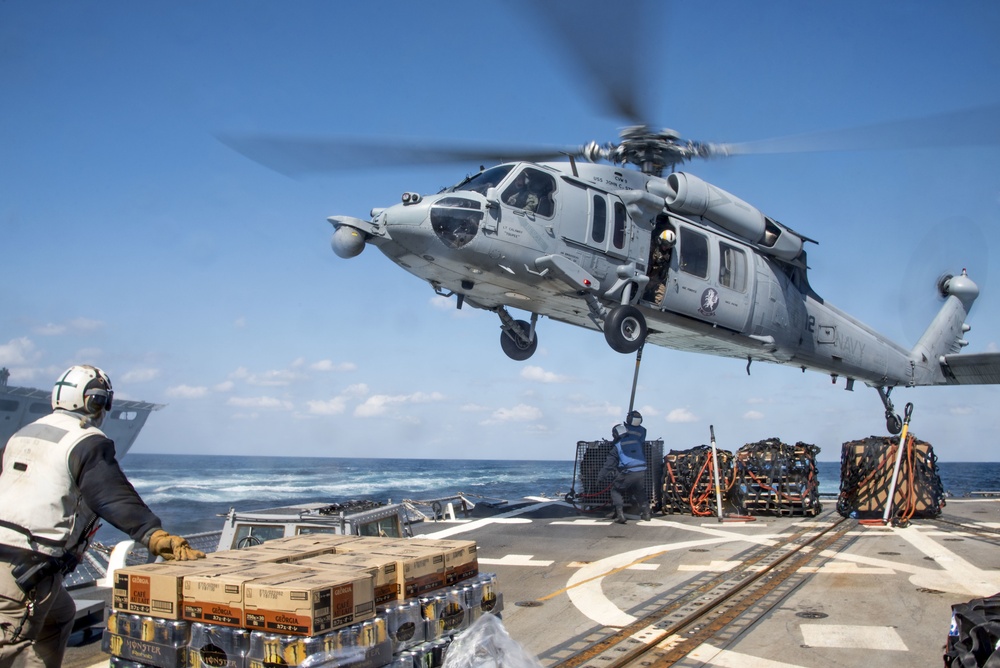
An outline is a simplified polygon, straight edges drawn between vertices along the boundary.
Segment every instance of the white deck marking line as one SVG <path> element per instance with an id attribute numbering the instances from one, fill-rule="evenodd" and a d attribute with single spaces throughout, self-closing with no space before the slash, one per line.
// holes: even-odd
<path id="1" fill-rule="evenodd" d="M 483 558 L 481 556 L 478 560 L 479 564 L 484 565 L 524 566 L 541 567 L 547 567 L 552 565 L 554 561 L 538 560 L 534 560 L 532 555 L 508 554 L 501 558 Z"/>
<path id="2" fill-rule="evenodd" d="M 439 539 L 476 530 L 489 524 L 502 523 L 531 523 L 530 519 L 516 517 L 520 515 L 551 505 L 568 505 L 562 501 L 548 501 L 527 506 L 486 518 L 470 522 L 439 531 L 422 535 L 421 538 Z"/>
<path id="3" fill-rule="evenodd" d="M 709 572 L 726 572 L 743 563 L 739 561 L 730 561 L 712 560 L 708 565 L 698 564 L 681 564 L 677 566 L 677 571 Z"/>
<path id="4" fill-rule="evenodd" d="M 1000 571 L 980 569 L 959 557 L 934 541 L 927 532 L 915 531 L 912 526 L 905 529 L 895 528 L 891 530 L 894 535 L 904 539 L 927 556 L 932 557 L 939 566 L 935 569 L 902 562 L 826 550 L 821 552 L 822 556 L 841 561 L 894 570 L 898 573 L 910 573 L 909 581 L 917 586 L 965 596 L 970 595 L 974 597 L 991 595 L 1000 590 Z"/>
<path id="5" fill-rule="evenodd" d="M 830 561 L 819 567 L 811 566 L 801 567 L 798 572 L 807 573 L 830 574 L 859 575 L 893 575 L 897 572 L 891 568 L 870 566 L 870 567 L 859 566 L 856 562 L 845 562 Z"/>
<path id="6" fill-rule="evenodd" d="M 906 529 L 896 529 L 895 533 L 926 555 L 932 557 L 956 585 L 975 596 L 989 596 L 1000 590 L 1000 571 L 980 569 L 969 562 L 930 538 L 927 534 Z M 922 578 L 920 585 L 935 589 L 941 589 L 937 584 L 946 578 L 940 578 L 941 572 L 937 572 L 929 585 Z M 912 576 L 910 581 L 918 584 Z"/>
<path id="7" fill-rule="evenodd" d="M 827 624 L 802 624 L 800 628 L 802 632 L 804 643 L 810 647 L 864 649 L 891 651 L 908 651 L 907 647 L 898 633 L 893 627 L 883 626 L 837 625 Z"/>
<path id="8" fill-rule="evenodd" d="M 716 648 L 708 644 L 702 644 L 686 656 L 689 658 L 703 662 L 707 665 L 723 668 L 806 668 L 798 664 L 792 664 Z"/>
<path id="9" fill-rule="evenodd" d="M 651 524 L 657 523 L 711 535 L 712 537 L 651 546 L 610 556 L 584 565 L 570 577 L 565 588 L 566 594 L 581 613 L 595 622 L 604 626 L 621 627 L 635 622 L 636 618 L 620 609 L 602 592 L 603 577 L 614 571 L 622 570 L 646 559 L 666 552 L 722 543 L 738 541 L 775 545 L 777 536 L 771 534 L 754 536 L 714 529 L 701 528 L 672 522 L 653 520 Z"/>

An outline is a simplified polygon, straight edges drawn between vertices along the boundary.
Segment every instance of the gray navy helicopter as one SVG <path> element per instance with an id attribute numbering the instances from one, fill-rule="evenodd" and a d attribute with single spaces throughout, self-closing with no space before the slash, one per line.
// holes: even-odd
<path id="1" fill-rule="evenodd" d="M 889 396 L 896 386 L 1000 384 L 1000 353 L 960 354 L 970 327 L 966 321 L 980 290 L 964 270 L 942 275 L 936 285 L 944 304 L 914 348 L 906 349 L 820 298 L 809 285 L 806 244 L 814 241 L 739 198 L 677 167 L 695 159 L 803 149 L 778 139 L 767 143 L 721 144 L 685 140 L 672 130 L 658 130 L 639 122 L 622 130 L 618 143 L 526 151 L 476 147 L 423 146 L 265 136 L 221 138 L 225 143 L 260 163 L 285 172 L 340 169 L 355 163 L 349 156 L 380 155 L 393 164 L 458 162 L 494 158 L 499 162 L 433 195 L 406 191 L 397 204 L 372 210 L 369 218 L 331 215 L 333 251 L 342 258 L 354 258 L 370 244 L 407 272 L 428 282 L 437 294 L 457 299 L 455 303 L 494 312 L 501 322 L 500 346 L 510 359 L 527 361 L 538 347 L 540 316 L 604 333 L 606 344 L 619 353 L 636 353 L 646 342 L 674 349 L 747 360 L 776 363 L 844 378 L 849 391 L 857 380 L 876 389 L 885 408 L 887 431 L 898 435 L 903 424 Z M 621 68 L 606 72 L 580 46 L 576 52 L 612 108 L 633 122 L 643 120 L 635 90 L 620 77 Z M 997 115 L 996 107 L 927 119 L 908 128 L 925 146 L 929 128 Z M 813 136 L 815 149 L 850 148 L 851 131 Z M 854 142 L 879 130 L 871 126 L 853 134 Z M 512 313 L 512 309 L 528 312 L 525 320 Z"/>

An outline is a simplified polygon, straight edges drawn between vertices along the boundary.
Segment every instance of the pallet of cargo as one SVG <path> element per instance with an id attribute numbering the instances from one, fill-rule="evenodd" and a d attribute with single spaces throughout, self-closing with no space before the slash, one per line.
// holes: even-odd
<path id="1" fill-rule="evenodd" d="M 716 514 L 716 502 L 711 446 L 701 445 L 684 451 L 672 450 L 664 457 L 664 474 L 662 511 L 666 514 L 679 514 L 705 516 Z M 725 504 L 734 481 L 733 470 L 733 455 L 729 451 L 718 449 L 717 453 L 720 482 L 721 503 Z"/>
<path id="2" fill-rule="evenodd" d="M 789 446 L 775 437 L 742 446 L 736 454 L 735 471 L 736 482 L 730 498 L 746 515 L 815 516 L 822 510 L 818 489 L 818 475 L 815 460 L 820 448 L 800 442 Z"/>
<path id="3" fill-rule="evenodd" d="M 841 484 L 837 510 L 842 516 L 863 519 L 879 519 L 884 517 L 897 459 L 899 459 L 899 469 L 896 480 L 891 513 L 893 519 L 906 521 L 912 518 L 937 518 L 945 505 L 945 493 L 938 473 L 937 459 L 930 444 L 917 439 L 911 432 L 899 457 L 899 437 L 872 436 L 843 444 L 841 464 Z"/>

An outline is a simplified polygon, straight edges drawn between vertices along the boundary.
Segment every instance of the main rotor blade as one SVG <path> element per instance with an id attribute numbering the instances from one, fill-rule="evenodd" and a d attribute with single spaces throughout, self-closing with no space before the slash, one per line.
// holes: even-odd
<path id="1" fill-rule="evenodd" d="M 463 164 L 506 162 L 526 160 L 535 162 L 558 159 L 566 155 L 580 153 L 580 147 L 509 147 L 432 143 L 423 144 L 406 140 L 348 139 L 283 135 L 247 135 L 225 134 L 216 136 L 224 144 L 259 164 L 286 175 L 291 176 L 347 170 L 435 164 Z"/>
<path id="2" fill-rule="evenodd" d="M 604 0 L 521 0 L 517 3 L 520 17 L 526 22 L 534 24 L 535 30 L 543 40 L 557 38 L 570 62 L 579 69 L 586 79 L 586 88 L 598 97 L 598 103 L 613 115 L 638 125 L 648 124 L 652 118 L 645 92 L 652 83 L 644 75 L 652 41 L 648 38 L 652 25 L 663 25 L 658 18 L 661 6 L 667 4 L 639 0 L 632 2 L 609 3 Z M 534 23 L 537 17 L 542 22 Z"/>
<path id="3" fill-rule="evenodd" d="M 855 128 L 804 134 L 764 140 L 740 143 L 708 144 L 710 155 L 717 156 L 803 152 L 880 150 L 965 146 L 982 146 L 1000 144 L 1000 105 L 990 105 L 905 120 L 873 124 Z"/>

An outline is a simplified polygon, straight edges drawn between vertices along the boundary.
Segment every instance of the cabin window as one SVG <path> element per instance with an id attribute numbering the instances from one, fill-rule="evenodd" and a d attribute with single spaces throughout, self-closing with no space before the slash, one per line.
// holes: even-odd
<path id="1" fill-rule="evenodd" d="M 507 205 L 546 217 L 552 217 L 554 210 L 554 201 L 553 196 L 556 186 L 555 179 L 549 174 L 535 168 L 526 168 L 520 172 L 502 194 L 500 199 Z"/>
<path id="2" fill-rule="evenodd" d="M 7 412 L 12 412 L 17 410 L 18 406 L 18 402 L 13 400 L 0 400 L 0 411 Z"/>
<path id="3" fill-rule="evenodd" d="M 684 272 L 702 278 L 708 278 L 708 237 L 683 226 L 680 231 L 680 254 L 679 267 Z"/>
<path id="4" fill-rule="evenodd" d="M 337 534 L 337 527 L 309 526 L 298 526 L 296 532 L 297 535 L 322 534 Z"/>
<path id="5" fill-rule="evenodd" d="M 593 195 L 592 226 L 591 237 L 593 242 L 603 244 L 606 236 L 607 218 L 607 205 L 606 201 L 602 195 Z"/>
<path id="6" fill-rule="evenodd" d="M 626 220 L 626 209 L 623 203 L 619 202 L 614 202 L 614 219 L 613 244 L 615 248 L 620 250 L 624 248 L 625 244 Z"/>
<path id="7" fill-rule="evenodd" d="M 398 538 L 402 537 L 397 516 L 393 515 L 382 519 L 361 524 L 357 528 L 358 535 L 365 536 L 388 537 Z"/>
<path id="8" fill-rule="evenodd" d="M 241 549 L 250 547 L 261 544 L 267 541 L 282 538 L 285 532 L 284 525 L 255 525 L 239 524 L 233 542 L 232 549 Z"/>
<path id="9" fill-rule="evenodd" d="M 41 415 L 48 414 L 52 412 L 51 404 L 45 403 L 31 403 L 28 408 L 28 413 Z"/>
<path id="10" fill-rule="evenodd" d="M 743 251 L 724 242 L 720 242 L 720 259 L 719 284 L 738 292 L 744 292 L 747 284 L 747 264 L 746 255 Z"/>

